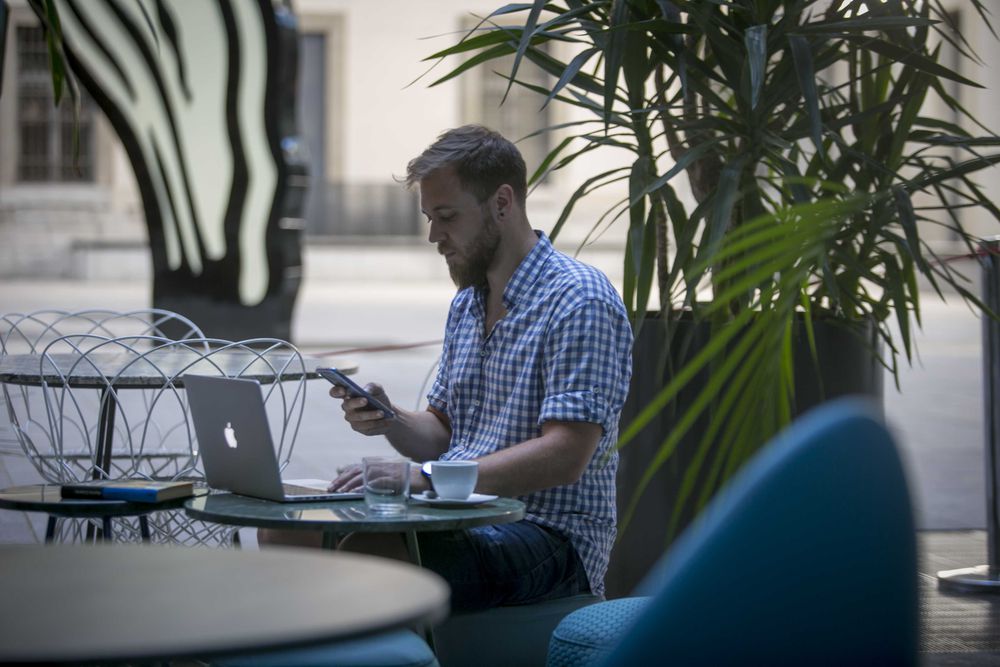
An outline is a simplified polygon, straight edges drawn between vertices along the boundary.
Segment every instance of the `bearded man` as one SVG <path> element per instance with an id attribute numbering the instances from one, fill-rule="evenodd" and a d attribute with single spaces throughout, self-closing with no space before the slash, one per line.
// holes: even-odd
<path id="1" fill-rule="evenodd" d="M 416 461 L 472 459 L 480 463 L 476 492 L 518 498 L 526 502 L 526 519 L 515 523 L 420 536 L 422 564 L 442 575 L 452 585 L 452 609 L 465 610 L 535 602 L 589 591 L 600 595 L 616 528 L 615 487 L 617 426 L 630 381 L 632 336 L 623 302 L 603 273 L 555 250 L 545 234 L 532 229 L 526 214 L 526 167 L 517 147 L 498 133 L 477 125 L 448 130 L 407 166 L 406 184 L 419 189 L 421 208 L 429 223 L 429 239 L 444 257 L 458 290 L 449 312 L 438 374 L 429 394 L 427 411 L 409 411 L 392 404 L 397 416 L 391 419 L 336 386 L 332 390 L 353 429 L 367 435 L 385 435 L 396 450 Z M 350 548 L 406 558 L 402 539 L 378 534 L 356 537 Z M 331 491 L 352 491 L 362 487 L 360 467 L 352 466 L 331 483 Z M 415 466 L 411 479 L 413 492 L 428 489 L 428 482 Z M 388 405 L 392 403 L 381 386 L 371 383 L 366 389 Z"/>

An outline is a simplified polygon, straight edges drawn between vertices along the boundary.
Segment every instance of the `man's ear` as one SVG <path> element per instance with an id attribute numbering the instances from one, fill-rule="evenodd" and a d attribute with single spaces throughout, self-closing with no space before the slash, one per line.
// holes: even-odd
<path id="1" fill-rule="evenodd" d="M 512 207 L 514 200 L 514 195 L 512 187 L 507 184 L 502 184 L 497 190 L 493 199 L 494 213 L 499 221 L 508 218 L 512 215 Z"/>

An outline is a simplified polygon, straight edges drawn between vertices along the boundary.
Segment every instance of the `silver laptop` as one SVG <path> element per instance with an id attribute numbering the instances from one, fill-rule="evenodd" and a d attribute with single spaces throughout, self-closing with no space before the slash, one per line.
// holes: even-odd
<path id="1" fill-rule="evenodd" d="M 363 498 L 361 493 L 331 493 L 316 479 L 314 487 L 282 480 L 259 383 L 255 380 L 184 374 L 183 378 L 208 485 L 213 488 L 280 502 L 292 502 Z"/>

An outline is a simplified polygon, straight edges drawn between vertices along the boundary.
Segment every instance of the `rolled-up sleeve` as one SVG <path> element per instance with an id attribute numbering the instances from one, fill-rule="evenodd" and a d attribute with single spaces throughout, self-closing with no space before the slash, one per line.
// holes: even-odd
<path id="1" fill-rule="evenodd" d="M 438 361 L 438 367 L 436 377 L 427 395 L 428 404 L 443 413 L 446 411 L 448 402 L 448 386 L 447 382 L 448 372 L 447 344 L 443 350 L 442 355 Z"/>
<path id="2" fill-rule="evenodd" d="M 547 421 L 580 421 L 599 424 L 606 430 L 610 427 L 609 420 L 618 416 L 626 396 L 631 373 L 631 329 L 623 314 L 599 299 L 589 299 L 566 314 L 549 330 L 545 345 L 545 394 L 538 420 L 539 425 Z"/>

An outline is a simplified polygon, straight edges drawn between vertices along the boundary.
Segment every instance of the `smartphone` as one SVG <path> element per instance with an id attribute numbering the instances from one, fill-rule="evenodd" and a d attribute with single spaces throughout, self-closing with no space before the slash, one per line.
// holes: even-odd
<path id="1" fill-rule="evenodd" d="M 388 405 L 372 396 L 370 393 L 358 385 L 338 370 L 334 368 L 317 368 L 316 372 L 321 376 L 333 384 L 340 386 L 346 389 L 351 397 L 362 397 L 367 399 L 369 406 L 382 412 L 386 418 L 391 419 L 396 417 L 395 413 Z"/>

